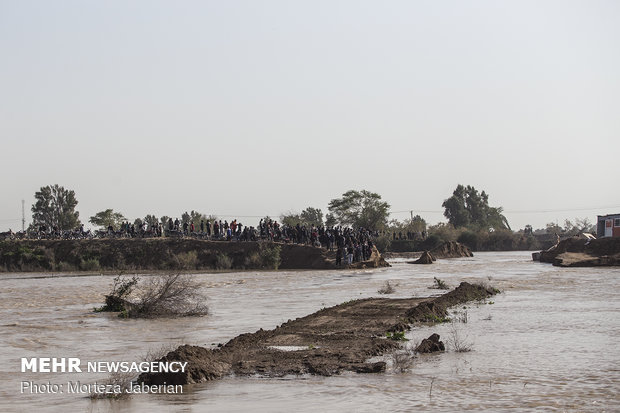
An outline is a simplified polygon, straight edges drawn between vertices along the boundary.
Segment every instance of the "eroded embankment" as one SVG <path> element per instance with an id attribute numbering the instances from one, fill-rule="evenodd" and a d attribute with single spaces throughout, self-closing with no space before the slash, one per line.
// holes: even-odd
<path id="1" fill-rule="evenodd" d="M 380 355 L 400 347 L 399 342 L 386 339 L 386 332 L 405 331 L 412 323 L 432 320 L 446 315 L 448 307 L 469 301 L 488 297 L 496 292 L 484 287 L 464 282 L 454 290 L 437 298 L 429 299 L 414 298 L 402 299 L 372 298 L 353 301 L 321 310 L 308 316 L 287 322 L 272 330 L 260 330 L 254 333 L 243 334 L 231 340 L 220 348 L 210 349 L 196 346 L 182 345 L 159 360 L 189 362 L 185 373 L 150 373 L 141 375 L 139 381 L 149 384 L 187 384 L 216 379 L 230 374 L 243 375 L 260 374 L 270 376 L 313 374 L 329 376 L 344 371 L 350 371 L 362 373 L 385 371 L 385 362 L 367 363 L 368 358 Z M 287 348 L 294 351 L 282 351 Z"/>
<path id="2" fill-rule="evenodd" d="M 0 271 L 13 272 L 27 271 L 32 272 L 58 271 L 63 272 L 75 271 L 162 270 L 176 271 L 197 270 L 293 269 L 335 269 L 335 252 L 318 247 L 307 245 L 267 242 L 240 242 L 214 241 L 186 238 L 153 238 L 149 239 L 33 240 L 0 241 Z M 354 263 L 350 268 L 364 268 L 390 266 L 373 246 L 373 253 L 368 261 Z"/>
<path id="3" fill-rule="evenodd" d="M 555 266 L 569 267 L 620 266 L 620 237 L 612 238 L 604 238 L 588 240 L 576 237 L 572 237 L 561 241 L 555 246 L 537 254 L 541 262 L 551 263 Z"/>
<path id="4" fill-rule="evenodd" d="M 220 270 L 236 269 L 324 269 L 335 268 L 334 253 L 321 248 L 303 245 L 262 242 L 233 242 L 190 239 L 155 238 L 149 239 L 57 240 L 34 240 L 4 241 L 0 242 L 0 271 L 34 271 L 38 272 L 53 271 L 141 270 L 195 270 L 212 269 Z"/>

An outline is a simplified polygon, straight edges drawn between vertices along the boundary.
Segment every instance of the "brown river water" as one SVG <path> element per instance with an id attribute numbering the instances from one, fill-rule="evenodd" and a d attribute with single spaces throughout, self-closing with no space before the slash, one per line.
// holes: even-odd
<path id="1" fill-rule="evenodd" d="M 373 270 L 247 272 L 191 275 L 202 280 L 211 313 L 206 317 L 156 320 L 123 320 L 109 314 L 93 313 L 92 308 L 103 304 L 103 296 L 110 288 L 114 275 L 0 274 L 0 412 L 129 412 L 152 411 L 181 412 L 257 412 L 322 411 L 333 412 L 420 411 L 501 411 L 620 412 L 620 268 L 563 268 L 532 262 L 530 252 L 478 253 L 474 258 L 442 260 L 431 266 L 406 264 L 403 260 L 392 260 L 393 267 Z M 278 378 L 252 377 L 232 377 L 184 388 L 182 394 L 140 394 L 125 400 L 92 400 L 84 394 L 66 394 L 67 381 L 90 383 L 107 379 L 108 373 L 21 373 L 20 359 L 24 357 L 77 357 L 85 361 L 141 361 L 148 352 L 184 343 L 213 347 L 242 333 L 274 328 L 278 324 L 351 299 L 379 296 L 377 292 L 388 279 L 397 291 L 389 297 L 430 296 L 443 293 L 431 287 L 436 276 L 454 288 L 462 281 L 486 281 L 504 292 L 483 303 L 467 304 L 467 322 L 417 327 L 406 334 L 412 343 L 437 332 L 447 342 L 455 327 L 472 352 L 455 352 L 449 343 L 446 353 L 418 356 L 410 370 L 402 374 L 389 366 L 383 374 L 346 374 L 330 377 L 307 376 Z M 23 382 L 64 384 L 64 394 L 21 392 Z"/>

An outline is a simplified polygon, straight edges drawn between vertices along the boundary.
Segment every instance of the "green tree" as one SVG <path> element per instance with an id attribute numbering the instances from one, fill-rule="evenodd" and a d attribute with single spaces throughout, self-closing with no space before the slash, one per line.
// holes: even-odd
<path id="1" fill-rule="evenodd" d="M 379 194 L 370 192 L 366 190 L 358 191 L 354 190 L 350 190 L 343 194 L 341 198 L 332 199 L 329 204 L 328 208 L 335 221 L 342 225 L 356 227 L 362 227 L 374 230 L 383 229 L 387 224 L 390 205 L 386 202 L 382 200 Z"/>
<path id="2" fill-rule="evenodd" d="M 183 213 L 181 217 L 181 222 L 186 222 L 189 224 L 193 223 L 195 227 L 195 228 L 199 228 L 201 220 L 203 220 L 206 222 L 207 218 L 208 219 L 206 215 L 196 211 L 192 210 L 190 213 L 186 212 Z"/>
<path id="3" fill-rule="evenodd" d="M 89 222 L 94 225 L 101 227 L 101 228 L 106 229 L 111 225 L 117 230 L 126 219 L 121 212 L 114 212 L 113 209 L 107 209 L 97 213 L 89 218 Z"/>
<path id="4" fill-rule="evenodd" d="M 144 222 L 141 218 L 136 218 L 133 223 L 134 226 L 136 230 L 137 230 L 142 227 L 142 226 Z"/>
<path id="5" fill-rule="evenodd" d="M 323 225 L 323 215 L 322 210 L 318 208 L 309 207 L 301 212 L 300 217 L 305 224 L 309 226 L 314 226 L 318 227 Z"/>
<path id="6" fill-rule="evenodd" d="M 181 222 L 183 223 L 187 222 L 189 225 L 189 223 L 191 220 L 191 215 L 186 211 L 181 214 Z"/>
<path id="7" fill-rule="evenodd" d="M 61 230 L 69 230 L 74 229 L 80 225 L 79 214 L 75 209 L 78 203 L 73 190 L 68 190 L 63 187 L 56 184 L 57 185 L 42 187 L 40 191 L 35 192 L 36 203 L 31 207 L 33 222 L 36 226 L 45 225 L 49 228 L 56 226 Z"/>
<path id="8" fill-rule="evenodd" d="M 425 220 L 419 215 L 415 215 L 413 218 L 407 219 L 404 222 L 404 227 L 407 231 L 416 232 L 422 232 L 426 230 L 427 226 L 427 224 Z"/>
<path id="9" fill-rule="evenodd" d="M 290 227 L 295 226 L 300 223 L 300 226 L 302 221 L 299 213 L 289 212 L 288 213 L 284 213 L 280 215 L 280 221 L 283 225 L 292 226 Z"/>
<path id="10" fill-rule="evenodd" d="M 337 225 L 337 221 L 334 215 L 330 213 L 327 213 L 326 216 L 325 222 L 325 226 L 329 228 L 333 227 Z"/>
<path id="11" fill-rule="evenodd" d="M 465 227 L 469 226 L 471 219 L 467 202 L 466 188 L 459 184 L 451 197 L 445 200 L 442 205 L 444 208 L 444 215 L 453 226 L 457 228 L 460 227 Z"/>
<path id="12" fill-rule="evenodd" d="M 546 233 L 551 234 L 562 234 L 564 231 L 562 227 L 561 227 L 557 224 L 553 222 L 551 222 L 546 224 Z"/>
<path id="13" fill-rule="evenodd" d="M 490 207 L 488 201 L 488 195 L 484 190 L 480 193 L 472 186 L 464 186 L 459 184 L 454 191 L 452 196 L 444 201 L 442 205 L 444 208 L 444 215 L 455 228 L 465 227 L 475 229 L 511 229 L 505 217 L 502 213 L 503 209 L 500 207 Z"/>
<path id="14" fill-rule="evenodd" d="M 596 233 L 596 226 L 592 224 L 588 218 L 584 218 L 582 219 L 576 218 L 574 223 L 566 218 L 564 225 L 564 233 L 567 235 L 576 235 L 582 232 L 591 233 Z"/>
<path id="15" fill-rule="evenodd" d="M 293 212 L 285 213 L 280 216 L 280 223 L 290 226 L 294 226 L 298 224 L 308 226 L 314 226 L 318 227 L 323 225 L 323 214 L 321 209 L 310 207 L 308 207 L 299 214 Z"/>
<path id="16" fill-rule="evenodd" d="M 147 227 L 156 226 L 158 225 L 159 221 L 157 217 L 155 215 L 147 214 L 144 219 L 145 224 L 146 222 Z"/>
<path id="17" fill-rule="evenodd" d="M 578 230 L 581 232 L 593 233 L 594 235 L 596 232 L 596 225 L 591 222 L 589 218 L 585 218 L 581 219 L 577 218 L 575 220 L 575 226 L 580 229 Z"/>

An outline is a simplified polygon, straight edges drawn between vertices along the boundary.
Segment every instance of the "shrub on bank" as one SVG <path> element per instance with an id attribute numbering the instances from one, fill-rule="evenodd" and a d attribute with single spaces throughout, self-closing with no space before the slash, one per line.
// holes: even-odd
<path id="1" fill-rule="evenodd" d="M 33 247 L 25 243 L 12 241 L 0 241 L 0 262 L 6 271 L 33 271 L 53 269 L 53 260 L 50 260 L 49 254 L 43 248 Z M 53 253 L 50 255 L 53 257 Z"/>
<path id="2" fill-rule="evenodd" d="M 473 251 L 503 251 L 526 250 L 539 250 L 544 248 L 533 235 L 520 232 L 515 233 L 509 230 L 497 230 L 493 231 L 462 228 L 457 229 L 448 225 L 442 224 L 430 228 L 428 237 L 423 240 L 392 240 L 387 251 L 396 252 L 418 251 L 431 250 L 447 242 L 456 241 L 468 247 Z"/>
<path id="3" fill-rule="evenodd" d="M 218 252 L 215 257 L 214 268 L 220 270 L 224 270 L 231 269 L 233 264 L 233 260 L 226 254 L 224 253 Z"/>
<path id="4" fill-rule="evenodd" d="M 86 260 L 82 259 L 80 265 L 80 269 L 86 271 L 96 271 L 101 269 L 100 264 L 98 259 L 96 258 L 90 258 Z"/>
<path id="5" fill-rule="evenodd" d="M 263 267 L 265 268 L 277 270 L 281 263 L 281 247 L 278 245 L 273 245 L 275 246 L 265 248 L 261 248 L 260 255 Z"/>
<path id="6" fill-rule="evenodd" d="M 466 230 L 461 233 L 457 239 L 457 243 L 458 242 L 467 246 L 473 251 L 477 251 L 479 248 L 479 237 L 477 233 L 469 230 Z"/>
<path id="7" fill-rule="evenodd" d="M 374 244 L 380 253 L 383 253 L 389 251 L 398 251 L 392 249 L 392 240 L 389 236 L 384 234 L 374 239 Z"/>
<path id="8" fill-rule="evenodd" d="M 411 240 L 397 240 L 399 239 L 391 241 L 389 249 L 392 252 L 400 252 L 415 251 L 420 243 L 419 241 Z"/>
<path id="9" fill-rule="evenodd" d="M 430 234 L 428 237 L 419 244 L 419 250 L 431 250 L 441 245 L 445 242 L 448 242 L 439 236 L 441 235 L 435 234 Z"/>
<path id="10" fill-rule="evenodd" d="M 198 260 L 198 255 L 196 251 L 188 251 L 186 252 L 182 252 L 174 256 L 176 263 L 176 269 L 181 269 L 185 270 L 196 269 L 198 266 L 199 261 Z"/>

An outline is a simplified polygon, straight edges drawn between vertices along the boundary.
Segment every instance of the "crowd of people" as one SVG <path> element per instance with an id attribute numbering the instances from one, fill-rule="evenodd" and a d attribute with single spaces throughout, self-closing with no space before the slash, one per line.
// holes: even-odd
<path id="1" fill-rule="evenodd" d="M 226 220 L 202 220 L 197 225 L 192 222 L 182 222 L 176 219 L 169 218 L 164 235 L 170 237 L 190 237 L 214 240 L 239 241 L 243 242 L 260 240 L 267 241 L 310 245 L 322 247 L 331 251 L 336 251 L 336 265 L 350 264 L 356 262 L 368 260 L 372 252 L 373 243 L 372 239 L 379 233 L 362 228 L 354 229 L 340 226 L 330 227 L 298 224 L 294 225 L 286 225 L 270 219 L 261 219 L 257 227 L 246 226 L 234 219 L 230 223 Z"/>
<path id="2" fill-rule="evenodd" d="M 300 223 L 293 225 L 282 224 L 272 219 L 261 219 L 257 227 L 244 225 L 236 219 L 231 221 L 202 219 L 199 223 L 169 218 L 167 222 L 148 224 L 139 220 L 134 225 L 125 220 L 117 229 L 111 224 L 106 229 L 94 231 L 85 230 L 83 225 L 73 230 L 60 230 L 55 226 L 49 228 L 44 225 L 38 226 L 35 231 L 21 232 L 16 233 L 11 231 L 0 234 L 1 239 L 68 239 L 113 238 L 191 237 L 200 239 L 244 242 L 253 241 L 267 241 L 317 246 L 336 252 L 336 265 L 345 265 L 370 259 L 373 247 L 373 240 L 380 233 L 363 228 L 354 229 L 340 226 L 328 227 L 321 225 L 304 225 Z"/>
<path id="3" fill-rule="evenodd" d="M 111 225 L 104 229 L 95 232 L 85 231 L 83 225 L 72 231 L 61 231 L 56 227 L 48 228 L 43 225 L 39 226 L 35 232 L 22 238 L 53 239 L 115 238 L 187 237 L 202 239 L 244 242 L 253 241 L 267 241 L 317 246 L 336 252 L 336 265 L 345 265 L 370 259 L 373 247 L 373 238 L 380 236 L 378 232 L 362 228 L 355 229 L 341 226 L 328 227 L 321 225 L 306 225 L 299 223 L 295 225 L 287 225 L 268 218 L 260 220 L 257 227 L 244 225 L 236 219 L 231 221 L 203 219 L 199 222 L 185 221 L 169 218 L 167 222 L 150 224 L 140 221 L 132 224 L 127 221 L 121 223 L 118 229 Z M 16 234 L 11 232 L 7 237 L 16 238 Z"/>

